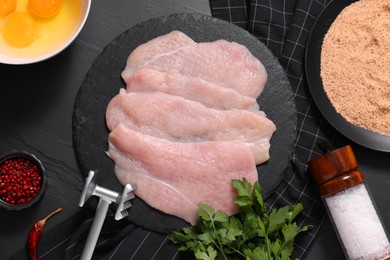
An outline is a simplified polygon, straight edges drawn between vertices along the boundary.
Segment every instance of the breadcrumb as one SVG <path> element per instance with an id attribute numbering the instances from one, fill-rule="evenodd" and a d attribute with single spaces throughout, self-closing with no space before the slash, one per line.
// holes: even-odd
<path id="1" fill-rule="evenodd" d="M 390 136 L 390 0 L 361 0 L 346 7 L 338 16 L 325 36 L 321 53 L 321 76 L 325 92 L 337 112 L 351 123 L 378 133 Z"/>

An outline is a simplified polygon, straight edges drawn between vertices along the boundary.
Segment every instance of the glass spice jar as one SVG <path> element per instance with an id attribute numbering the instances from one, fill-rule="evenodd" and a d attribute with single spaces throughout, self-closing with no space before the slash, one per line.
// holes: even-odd
<path id="1" fill-rule="evenodd" d="M 378 214 L 367 186 L 362 172 L 358 170 L 358 163 L 350 146 L 345 146 L 308 161 L 308 168 L 313 179 L 319 186 L 319 191 L 337 235 L 339 239 L 346 257 L 351 260 L 379 260 L 390 259 L 390 246 L 389 237 Z"/>

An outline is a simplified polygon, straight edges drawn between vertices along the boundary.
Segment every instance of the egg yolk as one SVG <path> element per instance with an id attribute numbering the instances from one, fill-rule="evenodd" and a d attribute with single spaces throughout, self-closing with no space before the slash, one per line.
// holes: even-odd
<path id="1" fill-rule="evenodd" d="M 13 12 L 14 11 L 15 11 L 17 5 L 17 1 L 15 0 L 0 0 L 0 18 L 4 17 Z"/>
<path id="2" fill-rule="evenodd" d="M 35 21 L 31 16 L 26 13 L 22 12 L 13 12 L 5 18 L 2 30 L 4 38 L 14 45 L 19 46 L 24 46 L 28 45 L 34 41 L 38 34 L 38 29 L 37 25 Z"/>
<path id="3" fill-rule="evenodd" d="M 47 18 L 55 16 L 59 11 L 61 7 L 62 3 L 62 0 L 29 0 L 29 7 L 32 13 L 38 17 Z"/>

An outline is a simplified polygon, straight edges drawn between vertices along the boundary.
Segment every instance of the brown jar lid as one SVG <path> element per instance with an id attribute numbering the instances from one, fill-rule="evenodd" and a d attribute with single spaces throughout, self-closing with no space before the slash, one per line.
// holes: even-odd
<path id="1" fill-rule="evenodd" d="M 348 145 L 332 151 L 321 156 L 317 157 L 313 159 L 308 162 L 308 167 L 311 175 L 315 182 L 319 185 L 343 174 L 357 169 L 358 163 L 353 152 L 352 148 Z"/>
<path id="2" fill-rule="evenodd" d="M 364 177 L 362 173 L 358 170 L 354 170 L 344 175 L 342 175 L 331 180 L 327 182 L 320 186 L 319 191 L 321 196 L 327 196 L 332 195 L 343 190 L 347 189 L 356 185 L 364 182 Z"/>

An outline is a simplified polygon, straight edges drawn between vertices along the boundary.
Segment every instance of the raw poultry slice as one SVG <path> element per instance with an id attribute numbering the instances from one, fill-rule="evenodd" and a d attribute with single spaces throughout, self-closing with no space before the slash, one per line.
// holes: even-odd
<path id="1" fill-rule="evenodd" d="M 235 90 L 231 88 L 225 88 L 198 77 L 189 77 L 176 71 L 163 72 L 154 69 L 142 68 L 135 72 L 127 82 L 126 88 L 128 92 L 144 92 L 157 91 L 186 98 L 195 101 L 197 101 L 208 107 L 225 110 L 232 109 L 241 109 L 257 111 L 260 109 L 256 99 L 245 96 L 239 93 Z"/>
<path id="2" fill-rule="evenodd" d="M 196 44 L 192 39 L 185 34 L 179 31 L 172 31 L 172 32 L 158 37 L 151 40 L 144 44 L 139 45 L 129 56 L 127 60 L 125 69 L 122 74 L 122 78 L 126 82 L 133 72 L 138 68 L 145 63 L 150 61 L 162 55 L 166 55 L 186 46 L 192 45 Z"/>
<path id="3" fill-rule="evenodd" d="M 201 104 L 184 98 L 159 92 L 148 92 L 128 93 L 122 88 L 120 93 L 112 99 L 108 105 L 106 112 L 106 122 L 109 130 L 113 130 L 120 124 L 124 124 L 133 129 L 152 136 L 180 142 L 227 141 L 242 143 L 252 150 L 257 165 L 269 159 L 270 139 L 276 128 L 272 121 L 265 117 L 263 112 L 252 112 L 245 110 L 219 110 L 208 108 Z"/>
<path id="4" fill-rule="evenodd" d="M 212 42 L 205 42 L 199 43 L 182 48 L 175 51 L 170 54 L 160 56 L 148 62 L 141 66 L 167 72 L 173 70 L 177 71 L 184 75 L 188 76 L 201 78 L 208 81 L 221 86 L 234 89 L 240 93 L 249 97 L 256 98 L 261 94 L 267 80 L 267 73 L 265 67 L 257 58 L 253 56 L 245 46 L 234 42 L 229 42 L 225 40 L 219 40 Z M 129 71 L 127 66 L 122 74 L 127 76 L 131 75 L 134 71 Z"/>
<path id="5" fill-rule="evenodd" d="M 151 206 L 168 214 L 178 216 L 195 226 L 197 218 L 196 211 L 200 203 L 206 203 L 218 210 L 222 210 L 231 215 L 237 212 L 237 206 L 232 202 L 236 195 L 231 185 L 231 180 L 246 178 L 251 184 L 259 179 L 250 149 L 241 144 L 221 141 L 215 142 L 187 143 L 171 142 L 167 140 L 149 136 L 133 130 L 123 125 L 118 125 L 108 136 L 109 147 L 107 154 L 115 163 L 115 173 L 119 181 L 124 185 L 128 183 L 136 184 L 138 188 L 134 193 Z"/>

